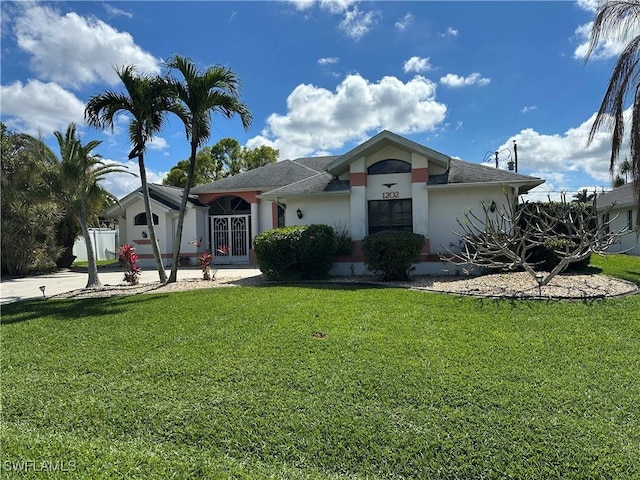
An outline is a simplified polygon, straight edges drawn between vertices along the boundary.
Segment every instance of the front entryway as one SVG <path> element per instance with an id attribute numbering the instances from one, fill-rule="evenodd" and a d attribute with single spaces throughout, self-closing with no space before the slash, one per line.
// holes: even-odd
<path id="1" fill-rule="evenodd" d="M 249 263 L 250 234 L 249 236 L 250 215 L 227 215 L 223 216 L 210 216 L 211 227 L 211 251 L 215 258 L 214 264 L 236 264 Z"/>

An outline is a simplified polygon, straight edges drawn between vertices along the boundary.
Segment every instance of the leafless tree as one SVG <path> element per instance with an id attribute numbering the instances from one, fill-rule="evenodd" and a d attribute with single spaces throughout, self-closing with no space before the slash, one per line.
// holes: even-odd
<path id="1" fill-rule="evenodd" d="M 470 210 L 466 211 L 463 218 L 456 219 L 462 231 L 454 233 L 460 238 L 461 249 L 457 251 L 445 247 L 446 253 L 440 257 L 445 260 L 490 269 L 514 270 L 522 268 L 538 281 L 540 286 L 547 285 L 552 278 L 566 269 L 570 264 L 584 260 L 592 254 L 604 255 L 609 247 L 628 231 L 612 232 L 610 227 L 615 217 L 609 216 L 614 204 L 600 212 L 600 220 L 595 205 L 587 205 L 574 202 L 569 204 L 563 195 L 561 201 L 553 203 L 553 208 L 545 208 L 541 203 L 527 203 L 516 205 L 509 201 L 494 211 L 482 203 L 482 213 L 476 214 Z M 549 272 L 540 271 L 541 262 L 533 261 L 533 253 L 540 247 L 551 248 L 559 260 L 556 266 Z"/>

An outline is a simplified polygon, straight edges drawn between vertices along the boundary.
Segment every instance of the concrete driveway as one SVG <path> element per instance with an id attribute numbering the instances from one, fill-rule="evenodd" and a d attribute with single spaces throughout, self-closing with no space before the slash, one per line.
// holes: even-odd
<path id="1" fill-rule="evenodd" d="M 22 278 L 3 279 L 0 284 L 0 304 L 5 304 L 21 300 L 43 297 L 40 287 L 45 286 L 44 294 L 48 297 L 65 292 L 85 288 L 87 280 L 87 273 L 69 270 L 54 273 Z M 214 266 L 217 270 L 216 278 L 222 279 L 227 278 L 245 278 L 260 275 L 260 270 L 254 267 L 232 266 Z M 123 271 L 114 269 L 98 270 L 99 279 L 103 285 L 118 285 L 123 284 Z M 178 272 L 178 279 L 201 278 L 202 274 L 201 270 L 195 267 L 191 268 L 181 267 Z M 152 283 L 158 281 L 157 270 L 144 270 L 140 278 L 140 283 Z"/>

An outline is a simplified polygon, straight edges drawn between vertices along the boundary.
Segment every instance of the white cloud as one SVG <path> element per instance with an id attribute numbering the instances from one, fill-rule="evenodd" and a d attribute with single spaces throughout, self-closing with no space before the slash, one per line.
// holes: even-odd
<path id="1" fill-rule="evenodd" d="M 335 14 L 340 14 L 346 12 L 353 5 L 358 3 L 358 0 L 320 0 L 319 4 L 321 8 L 325 9 Z"/>
<path id="2" fill-rule="evenodd" d="M 133 13 L 118 8 L 104 2 L 103 6 L 109 15 L 114 16 L 124 16 L 130 19 L 133 18 Z"/>
<path id="3" fill-rule="evenodd" d="M 357 41 L 370 31 L 380 14 L 375 11 L 369 11 L 363 12 L 358 7 L 359 0 L 321 0 L 318 2 L 311 0 L 288 0 L 299 11 L 306 11 L 311 9 L 314 5 L 318 5 L 320 9 L 327 11 L 331 14 L 344 16 L 339 25 L 339 29 L 343 31 L 348 37 Z"/>
<path id="4" fill-rule="evenodd" d="M 476 72 L 466 77 L 459 76 L 459 75 L 450 73 L 439 79 L 441 84 L 451 88 L 458 88 L 466 86 L 475 85 L 484 86 L 490 83 L 491 79 L 482 77 L 481 74 Z"/>
<path id="5" fill-rule="evenodd" d="M 37 80 L 30 80 L 25 84 L 19 81 L 5 86 L 0 86 L 0 96 L 2 100 L 2 113 L 6 124 L 17 130 L 33 135 L 39 132 L 48 137 L 56 130 L 64 130 L 70 121 L 82 125 L 84 116 L 84 103 L 73 94 L 67 91 L 57 84 L 52 82 L 44 83 Z"/>
<path id="6" fill-rule="evenodd" d="M 315 1 L 316 0 L 289 0 L 289 4 L 290 2 L 297 10 L 302 11 L 306 10 L 310 8 L 314 5 Z"/>
<path id="7" fill-rule="evenodd" d="M 124 173 L 112 173 L 105 176 L 101 183 L 104 188 L 119 199 L 125 196 L 141 186 L 141 181 L 139 177 L 139 169 L 137 161 L 128 161 L 124 163 L 120 163 L 110 160 L 105 160 L 105 164 L 116 164 L 128 167 L 128 171 L 136 175 Z M 160 184 L 164 178 L 168 175 L 168 172 L 155 171 L 147 166 L 146 169 L 147 182 Z"/>
<path id="8" fill-rule="evenodd" d="M 450 36 L 454 37 L 458 36 L 458 30 L 452 27 L 447 27 L 447 29 L 445 33 L 441 33 L 440 36 L 443 37 Z"/>
<path id="9" fill-rule="evenodd" d="M 599 6 L 602 2 L 602 0 L 577 0 L 576 2 L 577 6 L 584 10 L 595 13 Z"/>
<path id="10" fill-rule="evenodd" d="M 93 17 L 83 17 L 74 12 L 63 14 L 50 7 L 29 4 L 16 19 L 15 30 L 18 46 L 31 55 L 30 66 L 42 79 L 51 80 L 64 86 L 76 88 L 84 84 L 102 81 L 112 85 L 119 81 L 113 67 L 126 63 L 135 65 L 140 73 L 160 73 L 160 61 L 137 45 L 129 33 L 118 31 L 102 21 Z"/>
<path id="11" fill-rule="evenodd" d="M 596 59 L 608 59 L 617 56 L 625 47 L 631 39 L 640 33 L 640 28 L 630 29 L 626 35 L 616 35 L 609 37 L 601 38 L 593 52 L 591 58 Z M 575 34 L 581 43 L 576 48 L 574 52 L 574 58 L 580 60 L 585 60 L 588 52 L 591 29 L 594 22 L 590 22 L 579 26 L 575 29 Z"/>
<path id="12" fill-rule="evenodd" d="M 423 58 L 413 56 L 403 64 L 403 69 L 405 73 L 412 72 L 418 73 L 428 71 L 433 69 L 433 66 L 429 62 L 429 57 Z"/>
<path id="13" fill-rule="evenodd" d="M 148 149 L 155 150 L 163 150 L 169 147 L 169 145 L 163 137 L 155 136 L 148 140 L 146 144 Z"/>
<path id="14" fill-rule="evenodd" d="M 404 30 L 410 25 L 413 23 L 414 17 L 411 13 L 406 13 L 402 18 L 395 22 L 395 28 L 396 28 L 400 30 Z"/>
<path id="15" fill-rule="evenodd" d="M 355 6 L 352 10 L 346 11 L 344 19 L 340 22 L 339 27 L 347 36 L 355 40 L 358 40 L 371 30 L 377 19 L 378 13 L 373 11 L 363 12 L 356 7 Z"/>
<path id="16" fill-rule="evenodd" d="M 537 106 L 531 105 L 533 106 L 526 106 L 522 108 L 521 112 L 523 113 L 527 113 L 532 111 L 537 110 Z"/>
<path id="17" fill-rule="evenodd" d="M 266 144 L 281 151 L 280 159 L 285 159 L 333 151 L 341 148 L 348 142 L 361 140 L 385 128 L 400 134 L 431 131 L 445 119 L 447 107 L 436 101 L 436 84 L 421 76 L 416 76 L 405 84 L 395 77 L 387 76 L 372 84 L 358 74 L 348 76 L 332 91 L 312 85 L 299 84 L 287 98 L 287 113 L 283 115 L 274 113 L 267 120 L 267 126 L 260 135 L 249 140 L 246 145 L 251 148 Z"/>
<path id="18" fill-rule="evenodd" d="M 341 60 L 337 57 L 326 57 L 318 59 L 317 63 L 320 65 L 329 65 L 338 63 Z"/>
<path id="19" fill-rule="evenodd" d="M 558 185 L 557 190 L 567 183 L 564 176 L 586 174 L 590 176 L 595 182 L 610 183 L 611 177 L 609 173 L 610 145 L 610 134 L 605 132 L 598 132 L 590 146 L 587 148 L 587 139 L 596 114 L 575 128 L 568 129 L 565 133 L 549 135 L 540 133 L 531 128 L 525 129 L 508 139 L 498 150 L 513 148 L 513 140 L 517 140 L 519 170 L 521 174 L 524 170 L 542 178 L 558 180 L 551 183 Z M 624 159 L 624 152 L 628 152 L 629 141 L 627 133 L 621 155 Z M 625 119 L 630 126 L 630 108 L 625 113 Z M 578 185 L 572 185 L 572 191 L 577 191 Z"/>

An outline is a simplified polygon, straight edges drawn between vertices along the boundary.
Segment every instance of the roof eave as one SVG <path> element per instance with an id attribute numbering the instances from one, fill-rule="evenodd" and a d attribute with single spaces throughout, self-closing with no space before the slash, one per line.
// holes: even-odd
<path id="1" fill-rule="evenodd" d="M 514 188 L 519 188 L 524 186 L 528 187 L 527 190 L 519 193 L 526 193 L 533 188 L 545 183 L 545 180 L 539 179 L 540 180 L 522 181 L 514 182 L 506 181 L 484 182 L 462 183 L 430 184 L 425 183 L 424 188 L 426 189 L 433 190 L 459 188 L 479 187 L 496 186 L 508 186 Z"/>
<path id="2" fill-rule="evenodd" d="M 335 196 L 350 195 L 350 189 L 348 190 L 344 190 L 328 191 L 309 193 L 298 194 L 278 195 L 271 195 L 269 191 L 263 194 L 257 195 L 258 198 L 266 200 L 272 200 L 284 198 L 293 198 L 310 197 L 331 196 Z"/>

